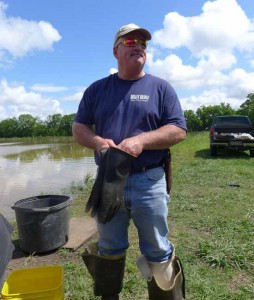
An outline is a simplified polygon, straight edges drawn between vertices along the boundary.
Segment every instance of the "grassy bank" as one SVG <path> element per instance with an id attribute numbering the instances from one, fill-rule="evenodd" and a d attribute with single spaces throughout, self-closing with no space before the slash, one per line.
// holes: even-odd
<path id="1" fill-rule="evenodd" d="M 240 153 L 222 152 L 217 159 L 210 158 L 208 132 L 193 134 L 189 134 L 187 140 L 172 148 L 173 166 L 173 186 L 169 208 L 170 239 L 175 244 L 177 253 L 181 258 L 184 268 L 186 280 L 187 300 L 249 300 L 254 299 L 254 290 L 253 286 L 254 268 L 253 240 L 254 236 L 254 186 L 253 182 L 254 158 L 249 158 L 248 153 Z M 72 260 L 72 253 L 67 251 L 59 250 L 60 255 L 65 259 L 64 267 L 65 271 L 65 299 L 83 300 L 96 300 L 100 297 L 93 297 L 92 280 L 81 260 Z M 137 300 L 148 299 L 146 283 L 138 271 L 135 261 L 139 254 L 137 235 L 135 228 L 131 224 L 129 233 L 130 247 L 127 253 L 127 262 L 122 295 L 123 299 L 133 299 Z M 84 198 L 88 196 L 91 185 L 91 179 L 86 178 L 84 185 L 88 186 L 87 191 L 81 186 L 73 184 L 70 192 L 76 195 L 75 200 L 71 208 L 71 215 L 84 215 Z M 82 248 L 76 251 L 82 252 Z"/>
<path id="2" fill-rule="evenodd" d="M 174 162 L 174 183 L 169 221 L 172 226 L 171 236 L 177 247 L 178 252 L 184 263 L 187 285 L 188 299 L 202 299 L 206 300 L 215 299 L 249 300 L 254 298 L 253 280 L 254 276 L 254 257 L 253 248 L 254 226 L 254 204 L 253 200 L 254 190 L 253 179 L 254 159 L 249 157 L 248 153 L 221 152 L 217 159 L 210 158 L 208 146 L 208 134 L 203 132 L 198 134 L 190 134 L 187 140 L 182 144 L 175 147 L 173 152 Z"/>

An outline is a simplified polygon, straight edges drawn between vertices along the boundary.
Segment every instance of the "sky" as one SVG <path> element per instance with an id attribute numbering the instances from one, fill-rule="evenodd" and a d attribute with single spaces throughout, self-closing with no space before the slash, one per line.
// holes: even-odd
<path id="1" fill-rule="evenodd" d="M 134 23 L 149 30 L 153 36 L 148 45 L 145 72 L 155 75 L 167 80 L 175 88 L 183 109 L 196 111 L 201 106 L 229 103 L 235 110 L 246 100 L 249 93 L 254 93 L 254 0 L 216 0 L 212 1 L 192 0 L 131 0 L 127 1 L 117 0 L 74 0 L 70 1 L 56 0 L 0 0 L 0 120 L 16 117 L 22 114 L 29 114 L 42 120 L 53 114 L 71 114 L 76 112 L 84 90 L 94 81 L 107 76 L 117 71 L 117 62 L 112 52 L 114 36 L 122 25 Z"/>

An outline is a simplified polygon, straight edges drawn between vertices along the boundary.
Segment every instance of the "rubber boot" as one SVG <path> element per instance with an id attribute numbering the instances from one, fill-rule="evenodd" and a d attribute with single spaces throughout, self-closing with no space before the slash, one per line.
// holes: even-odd
<path id="1" fill-rule="evenodd" d="M 94 282 L 94 296 L 102 296 L 102 300 L 119 300 L 119 293 L 121 292 L 123 285 L 123 281 L 125 265 L 125 254 L 117 256 L 104 257 L 98 254 L 98 244 L 96 243 L 89 246 L 82 255 L 82 258 L 90 274 L 93 278 Z"/>
<path id="2" fill-rule="evenodd" d="M 90 212 L 90 214 L 93 218 L 96 214 L 101 200 L 101 194 L 102 186 L 104 179 L 106 164 L 106 157 L 108 148 L 105 148 L 100 151 L 100 162 L 98 170 L 98 173 L 91 191 L 91 193 L 87 203 L 85 209 L 86 212 Z"/>
<path id="3" fill-rule="evenodd" d="M 149 300 L 180 300 L 185 299 L 185 283 L 183 271 L 181 263 L 177 256 L 173 255 L 173 257 L 171 260 L 164 262 L 157 262 L 159 263 L 149 262 L 150 269 L 153 275 L 152 280 L 147 282 L 148 286 Z"/>
<path id="4" fill-rule="evenodd" d="M 123 198 L 125 185 L 130 171 L 131 165 L 135 157 L 128 153 L 117 148 L 111 147 L 107 150 L 106 157 L 105 173 L 102 187 L 101 196 L 101 200 L 98 209 L 97 214 L 97 218 L 98 222 L 105 224 L 111 220 L 120 208 Z"/>

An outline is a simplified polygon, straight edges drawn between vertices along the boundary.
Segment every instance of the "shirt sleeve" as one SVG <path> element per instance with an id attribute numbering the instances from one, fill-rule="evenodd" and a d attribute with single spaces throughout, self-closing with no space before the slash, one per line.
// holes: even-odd
<path id="1" fill-rule="evenodd" d="M 76 122 L 85 124 L 92 125 L 94 124 L 94 102 L 95 98 L 94 93 L 94 88 L 92 84 L 91 86 L 87 88 L 84 92 L 83 96 L 80 102 L 77 113 L 76 112 L 75 120 Z"/>
<path id="2" fill-rule="evenodd" d="M 182 108 L 180 102 L 176 93 L 172 86 L 169 84 L 167 84 L 164 96 L 163 106 L 162 121 L 162 125 L 168 125 L 168 124 L 177 126 L 185 130 L 187 130 L 186 122 Z"/>

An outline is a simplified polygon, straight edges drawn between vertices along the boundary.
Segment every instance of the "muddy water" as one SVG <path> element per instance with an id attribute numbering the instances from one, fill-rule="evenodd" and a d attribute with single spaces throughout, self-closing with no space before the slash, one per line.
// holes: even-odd
<path id="1" fill-rule="evenodd" d="M 87 174 L 95 175 L 96 171 L 96 166 L 93 157 L 93 153 L 74 143 L 35 144 L 7 143 L 0 143 L 0 212 L 9 219 L 14 218 L 14 212 L 11 206 L 17 201 L 25 198 L 43 194 L 61 194 L 62 190 L 70 186 L 72 182 L 81 182 Z"/>

